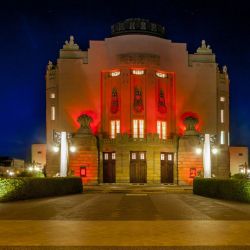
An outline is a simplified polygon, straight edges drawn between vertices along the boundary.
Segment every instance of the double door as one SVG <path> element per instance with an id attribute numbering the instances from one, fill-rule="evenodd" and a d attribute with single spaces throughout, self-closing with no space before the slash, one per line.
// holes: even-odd
<path id="1" fill-rule="evenodd" d="M 147 181 L 147 171 L 146 156 L 146 152 L 142 151 L 131 151 L 130 154 L 130 183 L 146 183 Z"/>

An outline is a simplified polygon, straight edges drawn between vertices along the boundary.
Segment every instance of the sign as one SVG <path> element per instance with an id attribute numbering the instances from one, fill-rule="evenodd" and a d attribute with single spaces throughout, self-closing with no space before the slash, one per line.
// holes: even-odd
<path id="1" fill-rule="evenodd" d="M 190 178 L 195 178 L 197 176 L 197 172 L 196 168 L 190 168 Z"/>
<path id="2" fill-rule="evenodd" d="M 80 169 L 80 176 L 82 177 L 86 177 L 87 175 L 87 171 L 86 166 L 81 166 Z"/>

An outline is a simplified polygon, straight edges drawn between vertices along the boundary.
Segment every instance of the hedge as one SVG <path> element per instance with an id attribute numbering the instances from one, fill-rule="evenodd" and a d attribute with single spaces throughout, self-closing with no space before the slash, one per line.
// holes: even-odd
<path id="1" fill-rule="evenodd" d="M 82 193 L 83 190 L 81 178 L 77 177 L 62 177 L 52 178 L 20 177 L 15 178 L 0 178 L 0 201 L 22 200 L 24 199 L 45 197 L 52 196 L 58 196 L 77 193 Z"/>
<path id="2" fill-rule="evenodd" d="M 246 202 L 250 202 L 250 180 L 244 179 L 227 179 L 205 178 L 196 178 L 194 179 L 193 188 L 193 193 L 196 194 L 200 195 L 214 198 L 218 198 L 230 200 L 234 200 Z"/>

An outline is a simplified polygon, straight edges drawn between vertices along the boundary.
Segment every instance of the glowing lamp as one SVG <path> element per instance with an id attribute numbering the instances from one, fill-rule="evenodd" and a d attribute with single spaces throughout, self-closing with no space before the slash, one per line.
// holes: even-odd
<path id="1" fill-rule="evenodd" d="M 247 169 L 247 173 L 249 174 L 250 173 L 250 169 Z"/>
<path id="2" fill-rule="evenodd" d="M 216 148 L 212 148 L 212 152 L 213 154 L 217 154 L 218 153 L 218 149 Z"/>
<path id="3" fill-rule="evenodd" d="M 53 150 L 55 153 L 59 152 L 59 147 L 57 146 L 53 146 Z"/>
<path id="4" fill-rule="evenodd" d="M 74 146 L 70 146 L 70 152 L 74 153 L 75 151 L 76 153 L 76 147 Z"/>
<path id="5" fill-rule="evenodd" d="M 9 176 L 14 176 L 14 172 L 12 171 L 10 171 L 9 174 Z"/>
<path id="6" fill-rule="evenodd" d="M 34 168 L 30 166 L 29 168 L 28 166 L 28 171 L 32 171 L 33 169 Z"/>
<path id="7" fill-rule="evenodd" d="M 200 148 L 196 148 L 195 153 L 196 151 L 196 154 L 200 155 L 202 153 L 202 149 Z"/>

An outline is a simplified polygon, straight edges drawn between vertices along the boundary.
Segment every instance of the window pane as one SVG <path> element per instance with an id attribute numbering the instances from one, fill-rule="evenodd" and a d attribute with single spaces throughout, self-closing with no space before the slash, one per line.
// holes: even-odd
<path id="1" fill-rule="evenodd" d="M 161 137 L 161 122 L 159 121 L 157 121 L 157 133 L 159 136 L 160 139 Z"/>
<path id="2" fill-rule="evenodd" d="M 120 133 L 120 120 L 116 120 L 116 133 Z"/>
<path id="3" fill-rule="evenodd" d="M 165 154 L 161 154 L 161 160 L 165 160 Z"/>
<path id="4" fill-rule="evenodd" d="M 55 106 L 52 106 L 51 109 L 51 120 L 55 120 Z"/>
<path id="5" fill-rule="evenodd" d="M 220 144 L 225 144 L 225 132 L 223 131 L 221 131 L 220 140 Z"/>
<path id="6" fill-rule="evenodd" d="M 133 136 L 134 138 L 138 138 L 138 120 L 133 120 Z"/>
<path id="7" fill-rule="evenodd" d="M 140 159 L 143 160 L 145 159 L 145 153 L 140 153 Z"/>
<path id="8" fill-rule="evenodd" d="M 134 161 L 136 158 L 136 153 L 132 153 L 132 156 L 131 156 Z"/>
<path id="9" fill-rule="evenodd" d="M 114 153 L 112 153 L 112 160 L 115 160 L 116 158 L 116 154 Z"/>
<path id="10" fill-rule="evenodd" d="M 104 156 L 104 160 L 108 160 L 108 153 L 105 153 Z"/>
<path id="11" fill-rule="evenodd" d="M 172 154 L 168 154 L 168 161 L 172 161 L 173 159 L 172 158 Z"/>
<path id="12" fill-rule="evenodd" d="M 221 109 L 221 123 L 224 123 L 224 111 L 225 110 Z"/>
<path id="13" fill-rule="evenodd" d="M 165 121 L 163 122 L 162 123 L 162 139 L 166 140 L 164 139 L 166 139 L 167 125 Z"/>
<path id="14" fill-rule="evenodd" d="M 115 137 L 115 121 L 111 121 L 111 138 L 114 139 Z"/>
<path id="15" fill-rule="evenodd" d="M 144 120 L 139 120 L 139 134 L 140 138 L 144 138 Z"/>

